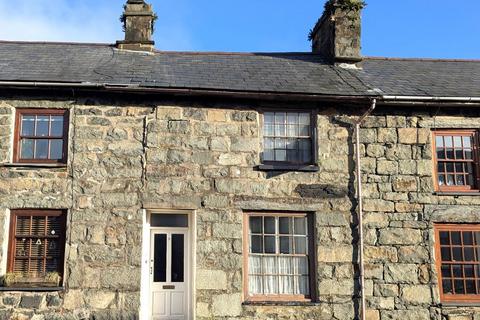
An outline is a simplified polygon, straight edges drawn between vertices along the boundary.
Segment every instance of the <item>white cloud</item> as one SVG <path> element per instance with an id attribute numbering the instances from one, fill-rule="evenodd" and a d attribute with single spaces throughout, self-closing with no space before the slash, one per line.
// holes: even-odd
<path id="1" fill-rule="evenodd" d="M 17 0 L 13 2 L 8 0 L 0 0 L 0 40 L 80 42 L 101 43 L 113 43 L 124 38 L 119 18 L 123 10 L 124 0 Z M 155 39 L 157 43 L 157 47 L 166 50 L 191 50 L 193 46 L 188 29 L 180 16 L 170 17 L 163 20 L 159 12 L 159 19 L 157 25 Z M 156 1 L 150 1 L 156 6 Z"/>
<path id="2" fill-rule="evenodd" d="M 0 40 L 48 41 L 83 42 L 103 42 L 112 43 L 123 37 L 121 25 L 118 19 L 121 13 L 123 0 L 106 0 L 102 1 L 86 0 L 18 0 L 14 1 L 0 0 Z"/>

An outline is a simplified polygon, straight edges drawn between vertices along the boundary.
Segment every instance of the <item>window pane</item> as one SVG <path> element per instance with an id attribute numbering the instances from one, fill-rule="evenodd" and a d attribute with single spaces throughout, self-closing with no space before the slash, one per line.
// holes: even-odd
<path id="1" fill-rule="evenodd" d="M 265 150 L 263 153 L 263 160 L 266 161 L 274 161 L 275 159 L 275 155 L 274 151 L 270 150 Z"/>
<path id="2" fill-rule="evenodd" d="M 440 159 L 445 159 L 445 151 L 446 150 L 442 149 L 437 148 L 437 158 Z"/>
<path id="3" fill-rule="evenodd" d="M 464 247 L 464 261 L 475 261 L 474 252 L 474 251 L 473 247 Z"/>
<path id="4" fill-rule="evenodd" d="M 154 282 L 166 282 L 166 278 L 167 244 L 167 239 L 166 234 L 154 234 L 154 264 L 153 269 Z"/>
<path id="5" fill-rule="evenodd" d="M 454 247 L 452 248 L 453 256 L 453 260 L 456 261 L 463 261 L 462 252 L 462 248 L 460 247 Z"/>
<path id="6" fill-rule="evenodd" d="M 49 116 L 37 116 L 36 127 L 36 133 L 35 135 L 39 137 L 45 137 L 49 135 Z"/>
<path id="7" fill-rule="evenodd" d="M 472 143 L 471 142 L 472 138 L 467 136 L 464 136 L 463 139 L 463 147 L 466 148 L 470 148 L 472 147 Z"/>
<path id="8" fill-rule="evenodd" d="M 284 124 L 278 125 L 278 123 L 275 127 L 275 136 L 281 137 L 285 137 L 286 135 L 286 126 Z"/>
<path id="9" fill-rule="evenodd" d="M 299 136 L 306 137 L 306 136 L 310 136 L 310 126 L 306 125 L 301 125 L 299 129 Z"/>
<path id="10" fill-rule="evenodd" d="M 451 261 L 451 255 L 450 248 L 448 247 L 442 247 L 441 249 L 441 253 L 442 261 Z"/>
<path id="11" fill-rule="evenodd" d="M 447 175 L 447 185 L 449 186 L 453 186 L 455 184 L 454 175 Z"/>
<path id="12" fill-rule="evenodd" d="M 290 150 L 294 150 L 292 151 L 297 152 L 298 144 L 298 140 L 296 139 L 288 139 L 286 143 L 286 148 Z"/>
<path id="13" fill-rule="evenodd" d="M 22 116 L 21 131 L 21 135 L 24 136 L 33 136 L 34 134 L 35 116 L 28 116 L 24 115 L 26 116 Z"/>
<path id="14" fill-rule="evenodd" d="M 265 112 L 264 117 L 264 122 L 267 123 L 274 123 L 274 113 L 272 112 Z"/>
<path id="15" fill-rule="evenodd" d="M 445 146 L 444 145 L 443 140 L 443 136 L 438 136 L 437 134 L 436 139 L 435 141 L 436 145 L 437 148 Z"/>
<path id="16" fill-rule="evenodd" d="M 278 161 L 285 161 L 287 160 L 286 151 L 287 150 L 276 150 L 275 153 L 275 160 Z"/>
<path id="17" fill-rule="evenodd" d="M 438 182 L 440 186 L 445 185 L 445 175 L 439 175 L 438 178 Z"/>
<path id="18" fill-rule="evenodd" d="M 452 277 L 452 275 L 450 265 L 442 265 L 441 267 L 442 277 L 446 277 L 448 278 Z"/>
<path id="19" fill-rule="evenodd" d="M 280 253 L 285 254 L 289 254 L 293 253 L 292 242 L 292 238 L 287 236 L 281 236 L 280 239 Z"/>
<path id="20" fill-rule="evenodd" d="M 275 126 L 273 125 L 266 124 L 264 127 L 264 135 L 267 136 L 274 136 L 275 134 Z"/>
<path id="21" fill-rule="evenodd" d="M 249 277 L 249 290 L 250 294 L 263 294 L 263 276 L 253 275 Z"/>
<path id="22" fill-rule="evenodd" d="M 454 159 L 454 149 L 447 149 L 446 151 L 446 155 L 447 159 Z"/>
<path id="23" fill-rule="evenodd" d="M 294 277 L 292 276 L 280 276 L 279 279 L 279 294 L 293 294 L 294 292 Z"/>
<path id="24" fill-rule="evenodd" d="M 452 244 L 455 245 L 461 245 L 461 233 L 458 231 L 453 231 L 455 232 L 451 232 L 451 236 Z"/>
<path id="25" fill-rule="evenodd" d="M 308 113 L 300 113 L 299 116 L 299 123 L 302 124 L 306 125 L 310 125 L 310 114 Z"/>
<path id="26" fill-rule="evenodd" d="M 445 280 L 445 278 L 442 282 L 443 292 L 445 294 L 452 294 L 453 292 L 452 281 L 449 279 Z"/>
<path id="27" fill-rule="evenodd" d="M 262 260 L 263 262 L 263 273 L 267 275 L 270 274 L 270 275 L 279 273 L 278 272 L 277 265 L 277 259 L 276 257 L 268 256 L 264 256 Z"/>
<path id="28" fill-rule="evenodd" d="M 278 294 L 278 276 L 265 276 L 264 279 L 264 294 Z"/>
<path id="29" fill-rule="evenodd" d="M 32 217 L 31 234 L 30 232 L 31 235 L 40 236 L 45 236 L 46 234 L 46 217 L 44 216 L 34 216 Z"/>
<path id="30" fill-rule="evenodd" d="M 21 148 L 20 159 L 33 159 L 34 157 L 34 140 L 30 139 L 22 139 L 21 142 Z"/>
<path id="31" fill-rule="evenodd" d="M 64 123 L 63 120 L 63 116 L 52 116 L 51 119 L 51 131 L 50 135 L 53 136 L 63 137 L 63 127 Z"/>
<path id="32" fill-rule="evenodd" d="M 475 277 L 474 269 L 474 265 L 464 265 L 464 274 L 466 278 L 471 278 Z"/>
<path id="33" fill-rule="evenodd" d="M 307 234 L 306 223 L 306 218 L 304 217 L 295 217 L 294 220 L 294 233 L 298 235 L 305 235 Z"/>
<path id="34" fill-rule="evenodd" d="M 251 239 L 251 253 L 263 253 L 263 237 L 261 236 L 252 236 Z"/>
<path id="35" fill-rule="evenodd" d="M 294 260 L 295 271 L 297 274 L 306 275 L 309 273 L 308 260 L 308 258 L 306 257 L 295 257 Z"/>
<path id="36" fill-rule="evenodd" d="M 463 276 L 462 265 L 452 265 L 453 275 L 454 277 L 459 278 L 459 277 L 462 278 Z"/>
<path id="37" fill-rule="evenodd" d="M 249 218 L 250 222 L 250 232 L 253 233 L 257 233 L 261 234 L 262 232 L 262 222 L 263 218 L 261 217 L 253 216 Z"/>
<path id="38" fill-rule="evenodd" d="M 265 236 L 264 239 L 265 253 L 276 253 L 276 249 L 275 236 Z"/>
<path id="39" fill-rule="evenodd" d="M 295 237 L 295 253 L 298 254 L 306 254 L 307 252 L 307 239 L 304 237 Z"/>
<path id="40" fill-rule="evenodd" d="M 446 136 L 444 137 L 445 143 L 445 147 L 450 148 L 454 147 L 453 146 L 453 141 L 452 136 Z"/>
<path id="41" fill-rule="evenodd" d="M 287 112 L 287 123 L 291 125 L 297 125 L 298 123 L 298 113 L 289 112 L 288 114 Z"/>
<path id="42" fill-rule="evenodd" d="M 50 159 L 55 160 L 59 160 L 63 158 L 63 140 L 54 139 L 56 140 L 50 140 Z"/>
<path id="43" fill-rule="evenodd" d="M 462 137 L 460 136 L 455 136 L 453 137 L 454 141 L 454 147 L 457 148 L 462 148 Z"/>
<path id="44" fill-rule="evenodd" d="M 275 217 L 264 217 L 264 233 L 269 234 L 275 234 Z"/>
<path id="45" fill-rule="evenodd" d="M 454 290 L 455 294 L 463 294 L 465 293 L 464 284 L 463 280 L 455 280 L 454 283 Z"/>
<path id="46" fill-rule="evenodd" d="M 171 256 L 172 260 L 171 265 L 171 282 L 184 282 L 184 234 L 172 234 L 172 243 Z"/>
<path id="47" fill-rule="evenodd" d="M 461 149 L 455 149 L 455 155 L 456 159 L 460 160 L 464 158 L 463 154 L 463 150 Z"/>
<path id="48" fill-rule="evenodd" d="M 450 243 L 449 232 L 447 231 L 443 231 L 439 233 L 440 235 L 440 244 L 445 245 L 449 245 Z"/>
<path id="49" fill-rule="evenodd" d="M 298 277 L 299 283 L 299 289 L 298 294 L 307 295 L 309 295 L 309 278 L 306 276 L 300 276 L 302 277 Z"/>
<path id="50" fill-rule="evenodd" d="M 286 113 L 282 112 L 276 112 L 275 115 L 275 120 L 276 124 L 285 124 L 286 120 Z"/>
<path id="51" fill-rule="evenodd" d="M 274 143 L 274 139 L 272 138 L 265 138 L 264 141 L 264 148 L 267 150 L 273 150 L 275 147 Z"/>
<path id="52" fill-rule="evenodd" d="M 291 228 L 291 218 L 287 217 L 280 217 L 279 220 L 279 233 L 282 234 L 290 234 L 292 233 Z"/>
<path id="53" fill-rule="evenodd" d="M 44 139 L 39 139 L 41 140 L 35 140 L 35 159 L 48 159 L 48 140 Z"/>
<path id="54" fill-rule="evenodd" d="M 184 228 L 188 227 L 188 215 L 186 214 L 152 214 L 151 216 L 151 220 L 150 225 L 153 227 L 182 227 Z"/>
<path id="55" fill-rule="evenodd" d="M 465 282 L 466 288 L 465 286 L 466 292 L 466 294 L 476 294 L 475 280 L 466 280 Z"/>
<path id="56" fill-rule="evenodd" d="M 249 258 L 249 274 L 261 274 L 262 272 L 262 257 L 258 256 L 250 255 Z"/>
<path id="57" fill-rule="evenodd" d="M 300 147 L 301 158 L 303 163 L 309 163 L 312 161 L 311 142 L 309 139 L 300 139 L 299 144 L 300 142 L 299 149 Z"/>
<path id="58" fill-rule="evenodd" d="M 293 258 L 291 257 L 284 257 L 280 256 L 279 258 L 278 256 L 278 272 L 279 274 L 290 275 L 295 273 L 294 268 L 292 261 Z"/>

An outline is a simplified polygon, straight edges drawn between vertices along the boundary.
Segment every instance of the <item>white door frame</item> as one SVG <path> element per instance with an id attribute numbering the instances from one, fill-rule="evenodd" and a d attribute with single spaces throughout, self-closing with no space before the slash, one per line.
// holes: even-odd
<path id="1" fill-rule="evenodd" d="M 189 218 L 188 220 L 189 226 L 188 230 L 189 234 L 188 238 L 189 242 L 188 246 L 190 251 L 187 254 L 189 258 L 186 262 L 189 266 L 188 271 L 188 283 L 189 281 L 188 298 L 189 320 L 193 320 L 196 319 L 194 300 L 196 302 L 195 294 L 196 258 L 196 217 L 195 210 L 173 209 L 143 209 L 142 245 L 141 278 L 140 305 L 139 316 L 140 320 L 150 320 L 151 314 L 150 266 L 150 253 L 151 231 L 156 230 L 160 231 L 166 228 L 158 227 L 150 227 L 150 218 L 152 214 L 188 214 Z"/>

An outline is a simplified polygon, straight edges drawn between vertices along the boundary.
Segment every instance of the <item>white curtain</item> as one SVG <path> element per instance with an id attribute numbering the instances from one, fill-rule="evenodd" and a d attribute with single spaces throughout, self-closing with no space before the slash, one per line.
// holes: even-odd
<path id="1" fill-rule="evenodd" d="M 308 261 L 307 257 L 275 256 L 259 256 L 251 255 L 249 258 L 249 292 L 252 294 L 262 294 L 266 295 L 273 294 L 284 294 L 309 295 Z"/>

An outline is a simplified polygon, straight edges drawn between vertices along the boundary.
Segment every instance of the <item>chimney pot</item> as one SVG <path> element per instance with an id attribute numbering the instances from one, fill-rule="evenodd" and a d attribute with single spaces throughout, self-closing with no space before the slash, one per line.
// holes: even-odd
<path id="1" fill-rule="evenodd" d="M 321 55 L 330 62 L 337 63 L 356 63 L 361 61 L 361 10 L 365 5 L 364 1 L 360 0 L 328 0 L 323 14 L 316 24 L 310 35 L 312 43 L 312 51 Z"/>
<path id="2" fill-rule="evenodd" d="M 123 14 L 120 18 L 124 25 L 125 39 L 121 41 L 117 41 L 117 48 L 121 49 L 139 51 L 145 51 L 150 52 L 154 50 L 154 41 L 152 40 L 153 26 L 157 16 L 154 13 L 150 4 L 146 4 L 144 0 L 128 0 L 125 6 L 124 5 L 125 10 Z"/>

